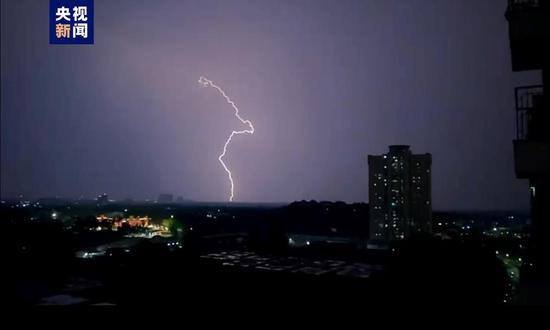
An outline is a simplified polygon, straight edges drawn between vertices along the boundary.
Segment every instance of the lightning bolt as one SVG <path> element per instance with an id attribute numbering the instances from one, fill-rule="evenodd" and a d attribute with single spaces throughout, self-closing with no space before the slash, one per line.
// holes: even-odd
<path id="1" fill-rule="evenodd" d="M 227 139 L 225 143 L 223 148 L 223 152 L 219 155 L 218 159 L 221 164 L 226 172 L 228 176 L 230 183 L 230 190 L 229 201 L 232 202 L 234 197 L 234 181 L 231 172 L 226 165 L 223 160 L 224 156 L 226 155 L 228 146 L 232 140 L 233 136 L 243 134 L 254 134 L 254 127 L 251 122 L 251 121 L 243 119 L 239 114 L 239 110 L 236 105 L 219 86 L 215 85 L 212 81 L 202 76 L 198 79 L 198 83 L 204 87 L 208 87 L 209 86 L 217 90 L 223 97 L 227 103 L 231 105 L 235 112 L 235 116 L 239 121 L 248 126 L 248 129 L 237 131 L 233 130 Z"/>

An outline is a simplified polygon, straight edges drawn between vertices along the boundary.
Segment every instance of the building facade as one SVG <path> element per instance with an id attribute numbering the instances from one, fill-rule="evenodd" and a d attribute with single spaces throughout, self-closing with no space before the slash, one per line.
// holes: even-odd
<path id="1" fill-rule="evenodd" d="M 431 196 L 431 154 L 412 154 L 409 147 L 404 145 L 394 145 L 389 147 L 389 152 L 379 156 L 368 156 L 369 171 L 369 193 L 370 239 L 376 241 L 391 241 L 404 239 L 414 232 L 431 232 L 432 215 Z"/>
<path id="2" fill-rule="evenodd" d="M 531 216 L 530 237 L 527 252 L 527 259 L 521 271 L 522 282 L 536 283 L 540 282 L 548 284 L 550 277 L 550 203 L 550 103 L 546 92 L 549 88 L 550 76 L 550 31 L 550 2 L 543 0 L 509 0 L 505 15 L 509 25 L 509 35 L 512 70 L 516 72 L 535 70 L 541 71 L 542 81 L 537 85 L 520 86 L 515 88 L 515 100 L 517 133 L 516 138 L 513 142 L 514 148 L 515 171 L 518 178 L 528 180 L 531 200 Z"/>

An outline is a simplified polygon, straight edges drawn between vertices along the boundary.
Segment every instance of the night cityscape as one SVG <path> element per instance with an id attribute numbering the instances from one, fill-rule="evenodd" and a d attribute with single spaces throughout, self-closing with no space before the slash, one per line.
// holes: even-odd
<path id="1" fill-rule="evenodd" d="M 549 6 L 544 0 L 372 0 L 187 0 L 93 0 L 1 0 L 0 191 L 0 250 L 5 277 L 0 283 L 5 301 L 12 306 L 232 306 L 275 304 L 301 309 L 305 306 L 332 307 L 453 305 L 501 307 L 550 305 L 550 113 L 544 91 L 548 82 Z"/>

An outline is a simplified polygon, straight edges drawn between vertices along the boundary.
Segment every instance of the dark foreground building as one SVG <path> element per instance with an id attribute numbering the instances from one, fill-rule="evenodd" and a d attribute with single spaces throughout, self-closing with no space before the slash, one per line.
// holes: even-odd
<path id="1" fill-rule="evenodd" d="M 550 278 L 549 266 L 550 236 L 550 111 L 545 93 L 549 84 L 550 53 L 547 48 L 550 43 L 550 17 L 549 12 L 550 2 L 541 0 L 509 0 L 505 16 L 509 23 L 509 33 L 513 71 L 542 70 L 543 85 L 522 86 L 515 89 L 515 95 L 517 119 L 517 136 L 514 141 L 515 171 L 518 178 L 529 180 L 531 200 L 532 226 L 527 267 L 523 273 L 532 281 L 537 281 Z"/>

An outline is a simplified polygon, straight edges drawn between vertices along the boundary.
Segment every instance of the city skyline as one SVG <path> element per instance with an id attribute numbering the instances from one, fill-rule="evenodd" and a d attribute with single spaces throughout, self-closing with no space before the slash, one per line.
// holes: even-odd
<path id="1" fill-rule="evenodd" d="M 433 205 L 435 209 L 528 209 L 528 183 L 514 178 L 511 139 L 516 135 L 512 88 L 522 81 L 538 83 L 539 73 L 512 74 L 504 11 L 507 1 L 464 2 L 392 1 L 381 3 L 354 1 L 253 2 L 247 1 L 160 1 L 154 6 L 147 2 L 96 2 L 95 45 L 56 47 L 48 44 L 48 31 L 39 29 L 48 22 L 48 4 L 25 1 L 2 1 L 1 197 L 93 196 L 105 192 L 116 199 L 155 199 L 159 193 L 169 192 L 192 200 L 225 201 L 228 182 L 217 161 L 224 139 L 237 125 L 221 100 L 196 87 L 196 77 L 204 74 L 223 85 L 239 104 L 243 115 L 253 121 L 258 130 L 253 139 L 237 139 L 226 159 L 238 181 L 237 202 L 287 202 L 295 200 L 341 200 L 349 202 L 368 201 L 368 154 L 381 154 L 389 144 L 406 144 L 433 155 Z M 145 31 L 137 22 L 150 19 L 170 22 L 167 27 L 149 25 Z M 7 29 L 16 22 L 24 22 L 16 29 Z"/>
<path id="2" fill-rule="evenodd" d="M 220 308 L 262 306 L 266 310 L 329 310 L 361 315 L 371 306 L 456 306 L 521 307 L 550 305 L 550 207 L 550 113 L 548 109 L 550 5 L 544 0 L 91 0 L 1 0 L 0 5 L 0 228 L 7 277 L 2 291 L 9 306 L 146 306 L 157 304 L 182 307 L 207 305 L 214 300 Z M 216 306 L 206 314 L 218 315 Z"/>

